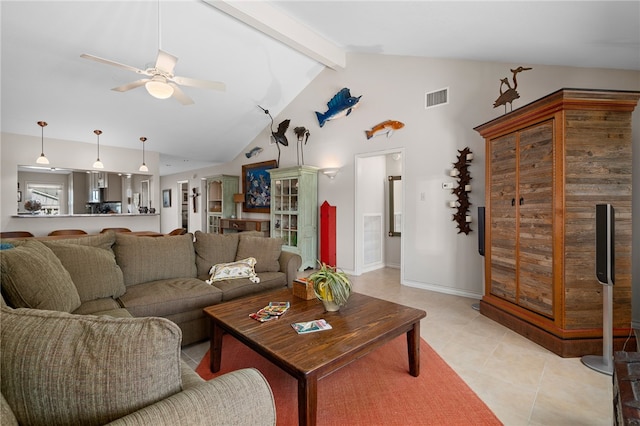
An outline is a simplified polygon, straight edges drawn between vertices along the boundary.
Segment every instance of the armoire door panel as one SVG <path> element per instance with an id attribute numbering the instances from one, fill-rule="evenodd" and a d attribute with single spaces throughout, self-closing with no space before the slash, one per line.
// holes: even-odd
<path id="1" fill-rule="evenodd" d="M 521 131 L 519 135 L 518 216 L 519 225 L 518 244 L 519 263 L 518 274 L 519 305 L 535 311 L 549 317 L 553 317 L 553 154 L 553 119 Z"/>
<path id="2" fill-rule="evenodd" d="M 516 263 L 514 253 L 516 249 L 516 210 L 515 206 L 516 186 L 516 139 L 514 135 L 508 135 L 491 141 L 491 175 L 490 222 L 491 266 L 492 275 L 491 280 L 491 294 L 505 299 L 515 303 L 517 299 L 516 272 Z"/>

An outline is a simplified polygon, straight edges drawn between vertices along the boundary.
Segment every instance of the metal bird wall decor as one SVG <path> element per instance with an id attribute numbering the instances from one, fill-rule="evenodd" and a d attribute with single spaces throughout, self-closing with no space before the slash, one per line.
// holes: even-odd
<path id="1" fill-rule="evenodd" d="M 303 139 L 305 146 L 310 135 L 309 130 L 304 127 L 295 127 L 294 132 L 297 138 L 297 157 L 298 165 L 304 165 Z"/>
<path id="2" fill-rule="evenodd" d="M 285 133 L 289 126 L 290 122 L 289 118 L 283 121 L 278 125 L 278 129 L 275 133 L 273 130 L 273 126 L 274 122 L 269 110 L 265 109 L 259 105 L 257 106 L 264 111 L 264 113 L 268 115 L 271 120 L 271 137 L 278 149 L 278 158 L 276 164 L 276 168 L 280 167 L 279 166 L 280 156 L 281 152 L 280 145 L 288 146 L 288 141 Z"/>
<path id="3" fill-rule="evenodd" d="M 504 105 L 506 115 L 506 104 L 509 103 L 512 112 L 512 101 L 519 98 L 520 96 L 516 89 L 518 85 L 516 75 L 521 72 L 526 70 L 530 70 L 533 68 L 527 68 L 520 66 L 518 68 L 509 70 L 513 73 L 513 86 L 512 88 L 507 77 L 500 80 L 501 83 L 499 88 L 500 96 L 496 100 L 493 105 L 494 109 L 495 108 L 501 105 Z M 503 86 L 507 85 L 507 90 L 503 91 Z"/>

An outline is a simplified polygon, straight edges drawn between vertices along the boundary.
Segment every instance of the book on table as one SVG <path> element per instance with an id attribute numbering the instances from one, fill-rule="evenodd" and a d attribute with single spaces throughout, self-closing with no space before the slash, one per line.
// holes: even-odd
<path id="1" fill-rule="evenodd" d="M 295 331 L 299 334 L 303 334 L 315 332 L 332 329 L 332 326 L 325 321 L 327 320 L 321 319 L 310 321 L 307 322 L 293 323 L 291 325 Z"/>
<path id="2" fill-rule="evenodd" d="M 260 322 L 264 322 L 279 318 L 281 316 L 288 310 L 290 306 L 290 302 L 286 301 L 287 302 L 269 302 L 269 304 L 258 311 L 254 313 L 249 314 L 250 317 Z"/>

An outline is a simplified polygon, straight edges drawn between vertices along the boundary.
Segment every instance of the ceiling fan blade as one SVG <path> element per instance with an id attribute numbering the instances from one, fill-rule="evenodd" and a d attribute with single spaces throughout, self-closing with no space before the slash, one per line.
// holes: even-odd
<path id="1" fill-rule="evenodd" d="M 133 82 L 122 85 L 111 89 L 112 90 L 120 92 L 124 92 L 141 86 L 145 84 L 147 82 L 151 80 L 149 79 L 141 79 Z"/>
<path id="2" fill-rule="evenodd" d="M 226 89 L 226 85 L 224 83 L 211 81 L 199 80 L 186 77 L 175 76 L 171 80 L 178 84 L 186 86 L 193 87 L 223 91 L 227 90 Z"/>
<path id="3" fill-rule="evenodd" d="M 155 66 L 158 69 L 164 71 L 169 74 L 173 74 L 173 71 L 178 59 L 178 58 L 162 50 L 158 50 L 158 53 Z"/>
<path id="4" fill-rule="evenodd" d="M 174 89 L 173 95 L 172 96 L 178 100 L 182 105 L 187 105 L 194 104 L 194 101 L 189 97 L 175 84 L 170 82 L 171 83 L 167 83 Z"/>
<path id="5" fill-rule="evenodd" d="M 95 61 L 101 63 L 113 66 L 120 68 L 138 73 L 138 74 L 149 75 L 146 71 L 124 64 L 113 61 L 84 53 L 80 55 L 83 58 Z"/>

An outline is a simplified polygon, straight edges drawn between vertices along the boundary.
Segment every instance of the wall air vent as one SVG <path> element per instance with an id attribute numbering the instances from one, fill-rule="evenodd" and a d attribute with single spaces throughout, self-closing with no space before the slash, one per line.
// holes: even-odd
<path id="1" fill-rule="evenodd" d="M 448 104 L 449 100 L 448 92 L 448 88 L 444 88 L 436 91 L 430 92 L 425 93 L 425 109 L 441 105 Z"/>

